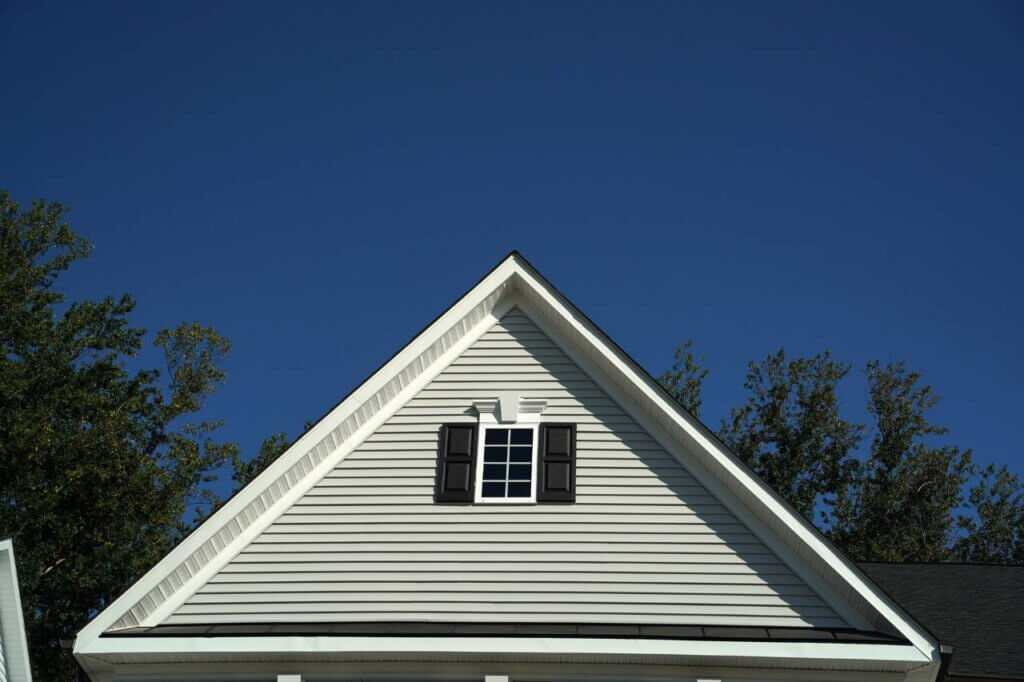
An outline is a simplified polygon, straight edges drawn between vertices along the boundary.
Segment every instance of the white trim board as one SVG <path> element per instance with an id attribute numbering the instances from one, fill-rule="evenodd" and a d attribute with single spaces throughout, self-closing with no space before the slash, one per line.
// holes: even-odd
<path id="1" fill-rule="evenodd" d="M 25 628 L 12 539 L 6 538 L 0 541 L 0 680 L 6 680 L 10 682 L 32 682 L 28 643 Z"/>
<path id="2" fill-rule="evenodd" d="M 511 637 L 421 637 L 359 636 L 343 637 L 290 635 L 254 637 L 103 637 L 90 648 L 89 656 L 108 661 L 163 658 L 183 662 L 219 661 L 222 656 L 258 655 L 260 661 L 280 661 L 302 660 L 304 655 L 315 652 L 315 660 L 385 660 L 512 660 L 525 662 L 564 659 L 570 661 L 654 661 L 664 664 L 688 665 L 716 659 L 728 660 L 743 667 L 792 667 L 847 670 L 878 669 L 905 672 L 929 664 L 929 659 L 912 645 L 823 642 L 768 642 L 610 638 Z"/>
<path id="3" fill-rule="evenodd" d="M 545 280 L 517 253 L 511 254 L 286 451 L 271 466 L 217 512 L 79 633 L 75 654 L 89 653 L 122 638 L 107 638 L 100 647 L 99 636 L 107 630 L 159 624 L 171 612 L 385 420 L 513 306 L 517 305 L 618 399 L 674 455 L 699 463 L 703 481 L 734 513 L 742 510 L 745 521 L 793 568 L 854 625 L 873 628 L 887 622 L 911 642 L 928 662 L 938 663 L 938 650 L 933 638 L 886 597 L 810 525 L 718 442 L 709 431 L 668 397 L 653 379 Z"/>

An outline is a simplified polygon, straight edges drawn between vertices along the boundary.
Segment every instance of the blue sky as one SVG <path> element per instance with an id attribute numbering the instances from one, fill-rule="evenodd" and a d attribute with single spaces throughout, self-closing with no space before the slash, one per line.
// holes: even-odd
<path id="1" fill-rule="evenodd" d="M 856 367 L 842 394 L 848 416 L 864 418 L 865 385 L 859 370 L 868 359 L 907 360 L 944 398 L 933 416 L 982 461 L 1007 463 L 1022 472 L 1024 321 L 1021 274 L 1024 180 L 1024 5 L 1015 2 L 799 3 L 5 3 L 0 3 L 0 183 L 22 201 L 41 195 L 71 205 L 73 225 L 95 244 L 95 257 L 69 273 L 64 286 L 74 298 L 130 291 L 139 301 L 135 322 L 150 329 L 193 318 L 216 327 L 233 341 L 228 382 L 208 408 L 229 421 L 225 434 L 253 451 L 264 436 L 319 416 L 514 247 L 653 373 L 667 368 L 675 345 L 689 337 L 710 358 L 704 418 L 713 427 L 741 397 L 746 361 L 782 347 L 795 354 L 827 349 Z"/>

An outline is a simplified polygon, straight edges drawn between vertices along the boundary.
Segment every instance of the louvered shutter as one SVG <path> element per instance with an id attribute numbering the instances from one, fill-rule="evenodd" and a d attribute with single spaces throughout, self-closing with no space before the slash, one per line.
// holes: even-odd
<path id="1" fill-rule="evenodd" d="M 538 458 L 537 502 L 575 502 L 576 450 L 576 424 L 541 424 L 540 429 L 540 438 Z"/>
<path id="2" fill-rule="evenodd" d="M 441 427 L 435 494 L 435 501 L 440 502 L 472 502 L 474 498 L 474 469 L 477 429 L 476 425 L 450 424 Z"/>

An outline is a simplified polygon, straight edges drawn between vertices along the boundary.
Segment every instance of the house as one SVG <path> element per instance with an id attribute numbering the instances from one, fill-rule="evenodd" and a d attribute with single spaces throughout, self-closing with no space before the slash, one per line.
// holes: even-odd
<path id="1" fill-rule="evenodd" d="M 32 682 L 28 648 L 14 555 L 13 541 L 9 538 L 1 538 L 0 543 L 0 682 Z"/>
<path id="2" fill-rule="evenodd" d="M 679 680 L 936 681 L 947 659 L 936 637 L 761 481 L 518 253 L 513 252 L 439 316 L 77 635 L 73 652 L 92 680 L 390 680 Z"/>

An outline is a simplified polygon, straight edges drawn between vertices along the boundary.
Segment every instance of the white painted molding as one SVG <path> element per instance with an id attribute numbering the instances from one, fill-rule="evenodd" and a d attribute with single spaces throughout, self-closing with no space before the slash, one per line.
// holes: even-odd
<path id="1" fill-rule="evenodd" d="M 302 675 L 298 674 L 279 674 L 277 677 L 277 682 L 302 682 Z"/>
<path id="2" fill-rule="evenodd" d="M 494 423 L 498 423 L 497 410 L 498 412 L 498 400 L 488 400 L 474 401 L 472 404 L 473 408 L 477 411 L 480 422 Z"/>
<path id="3" fill-rule="evenodd" d="M 522 419 L 527 419 L 526 415 L 540 415 L 547 409 L 547 401 L 542 399 L 520 399 L 519 404 L 519 412 Z"/>
<path id="4" fill-rule="evenodd" d="M 499 393 L 498 401 L 499 409 L 499 421 L 503 423 L 515 423 L 518 419 L 520 395 L 518 391 L 503 391 Z"/>
<path id="5" fill-rule="evenodd" d="M 484 676 L 484 682 L 509 682 L 509 675 L 500 675 L 488 674 Z"/>
<path id="6" fill-rule="evenodd" d="M 547 409 L 547 400 L 538 399 L 522 398 L 518 391 L 500 392 L 498 398 L 494 399 L 475 401 L 471 404 L 478 414 L 480 423 L 490 424 L 537 423 L 540 419 L 540 415 Z"/>
<path id="7" fill-rule="evenodd" d="M 860 666 L 880 663 L 901 664 L 914 668 L 931 662 L 912 644 L 871 644 L 852 642 L 823 642 L 676 640 L 628 638 L 513 637 L 472 636 L 462 637 L 364 636 L 342 637 L 293 635 L 250 637 L 103 637 L 92 641 L 78 653 L 107 659 L 121 655 L 129 656 L 208 657 L 212 660 L 225 654 L 258 654 L 266 661 L 278 656 L 308 656 L 313 660 L 322 660 L 329 655 L 419 655 L 450 656 L 499 654 L 521 656 L 611 656 L 627 661 L 634 657 L 662 656 L 674 659 L 700 658 L 747 659 L 778 667 L 797 661 L 826 661 L 840 669 L 856 669 Z"/>

